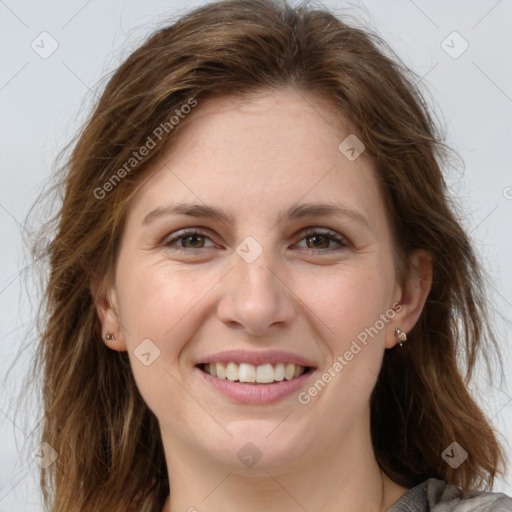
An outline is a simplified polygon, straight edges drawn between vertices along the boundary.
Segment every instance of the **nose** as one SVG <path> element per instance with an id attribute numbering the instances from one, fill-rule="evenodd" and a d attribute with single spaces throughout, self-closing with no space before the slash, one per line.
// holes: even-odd
<path id="1" fill-rule="evenodd" d="M 271 257 L 268 250 L 264 250 L 262 254 L 254 261 L 249 263 L 237 254 L 233 255 L 234 267 L 227 275 L 223 281 L 222 296 L 218 305 L 217 314 L 222 321 L 229 326 L 243 330 L 249 335 L 260 336 L 269 335 L 277 329 L 282 329 L 291 324 L 296 313 L 294 294 L 287 282 L 289 274 L 285 270 L 284 266 Z"/>

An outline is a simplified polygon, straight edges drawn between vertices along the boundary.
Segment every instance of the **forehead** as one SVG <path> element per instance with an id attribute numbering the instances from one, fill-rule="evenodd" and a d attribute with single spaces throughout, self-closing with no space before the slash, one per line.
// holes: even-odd
<path id="1" fill-rule="evenodd" d="M 154 167 L 154 173 L 132 200 L 131 211 L 140 217 L 149 210 L 168 201 L 203 203 L 230 211 L 239 219 L 247 219 L 256 214 L 269 217 L 274 213 L 299 202 L 342 202 L 348 206 L 365 211 L 377 221 L 382 214 L 382 203 L 371 163 L 363 153 L 352 162 L 338 147 L 352 133 L 350 125 L 330 102 L 318 96 L 287 89 L 260 93 L 247 98 L 222 97 L 209 99 L 199 103 L 192 113 L 183 120 L 169 149 Z"/>

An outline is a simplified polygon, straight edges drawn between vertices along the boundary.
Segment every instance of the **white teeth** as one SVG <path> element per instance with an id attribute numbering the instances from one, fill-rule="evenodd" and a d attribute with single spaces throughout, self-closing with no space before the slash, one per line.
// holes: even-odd
<path id="1" fill-rule="evenodd" d="M 290 364 L 278 363 L 274 366 L 269 363 L 257 366 L 246 363 L 237 364 L 233 362 L 228 362 L 226 366 L 224 363 L 218 362 L 204 365 L 204 370 L 211 375 L 220 379 L 224 379 L 248 383 L 260 383 L 264 384 L 276 381 L 289 380 L 301 376 L 305 371 L 305 367 L 291 363 Z"/>
<path id="2" fill-rule="evenodd" d="M 293 377 L 294 379 L 295 369 L 295 365 L 293 364 L 287 364 L 285 370 L 285 379 L 287 380 L 291 380 Z"/>
<path id="3" fill-rule="evenodd" d="M 238 371 L 238 378 L 240 382 L 245 382 L 254 383 L 256 380 L 256 369 L 254 365 L 244 363 L 240 363 Z"/>
<path id="4" fill-rule="evenodd" d="M 216 367 L 217 377 L 220 379 L 226 379 L 226 371 L 224 367 L 221 363 L 216 363 Z"/>
<path id="5" fill-rule="evenodd" d="M 277 381 L 281 381 L 284 379 L 285 375 L 285 366 L 283 363 L 279 363 L 275 365 L 274 374 L 274 379 Z"/>
<path id="6" fill-rule="evenodd" d="M 238 380 L 238 367 L 235 363 L 231 362 L 229 362 L 226 368 L 226 376 L 228 380 L 233 381 Z"/>
<path id="7" fill-rule="evenodd" d="M 271 364 L 265 364 L 256 367 L 256 381 L 260 383 L 269 383 L 274 381 L 274 370 Z"/>

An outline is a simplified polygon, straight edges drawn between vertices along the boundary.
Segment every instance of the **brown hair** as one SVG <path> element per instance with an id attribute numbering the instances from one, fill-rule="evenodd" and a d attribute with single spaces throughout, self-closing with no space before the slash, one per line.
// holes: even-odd
<path id="1" fill-rule="evenodd" d="M 492 482 L 504 459 L 493 428 L 466 389 L 481 348 L 497 349 L 485 304 L 483 275 L 469 240 L 456 217 L 440 168 L 448 153 L 412 73 L 377 34 L 350 25 L 323 8 L 292 7 L 283 2 L 267 0 L 226 0 L 201 7 L 151 35 L 112 75 L 62 169 L 57 188 L 63 198 L 60 211 L 46 224 L 56 231 L 48 250 L 50 273 L 45 285 L 44 310 L 34 373 L 43 377 L 42 441 L 48 442 L 60 455 L 56 462 L 40 473 L 45 502 L 51 512 L 98 510 L 160 512 L 170 488 L 158 423 L 137 390 L 126 353 L 113 352 L 103 343 L 90 283 L 111 276 L 127 206 L 179 129 L 169 119 L 186 104 L 220 95 L 240 96 L 289 86 L 305 97 L 314 93 L 328 99 L 351 124 L 355 133 L 366 144 L 365 156 L 373 162 L 393 232 L 399 277 L 407 275 L 407 256 L 414 248 L 425 248 L 433 257 L 433 285 L 421 316 L 403 349 L 386 350 L 380 375 L 371 398 L 371 430 L 376 458 L 383 471 L 395 482 L 409 488 L 432 476 L 469 488 Z M 467 461 L 453 470 L 440 455 L 455 440 L 470 453 Z M 148 143 L 150 136 L 154 145 L 146 156 L 126 167 L 135 152 Z M 465 377 L 458 368 L 458 356 L 465 356 Z"/>

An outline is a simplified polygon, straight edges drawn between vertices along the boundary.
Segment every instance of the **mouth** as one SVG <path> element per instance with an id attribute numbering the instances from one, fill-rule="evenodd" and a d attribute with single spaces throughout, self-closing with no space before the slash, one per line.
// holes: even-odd
<path id="1" fill-rule="evenodd" d="M 272 364 L 268 363 L 257 365 L 246 363 L 237 363 L 231 361 L 227 362 L 201 363 L 195 366 L 208 375 L 219 380 L 226 380 L 237 384 L 256 385 L 270 385 L 285 381 L 291 381 L 297 379 L 303 375 L 312 373 L 315 369 L 314 367 L 304 366 L 292 363 L 287 363 L 281 362 Z"/>

